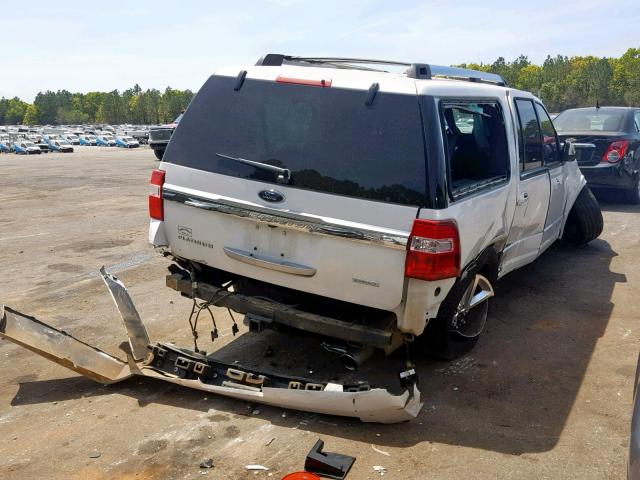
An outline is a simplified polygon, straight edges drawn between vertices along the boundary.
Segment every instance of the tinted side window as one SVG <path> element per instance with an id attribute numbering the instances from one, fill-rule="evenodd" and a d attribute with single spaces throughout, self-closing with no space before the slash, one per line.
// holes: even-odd
<path id="1" fill-rule="evenodd" d="M 519 152 L 521 171 L 526 171 L 538 168 L 543 165 L 542 161 L 543 157 L 542 152 L 542 137 L 534 107 L 533 102 L 529 100 L 519 100 L 515 100 L 519 123 Z"/>
<path id="2" fill-rule="evenodd" d="M 497 102 L 485 102 L 455 103 L 443 102 L 441 107 L 445 128 L 445 142 L 447 151 L 451 194 L 455 198 L 503 183 L 509 178 L 509 160 L 506 135 L 502 110 Z"/>
<path id="3" fill-rule="evenodd" d="M 560 150 L 559 143 L 556 132 L 551 119 L 543 106 L 535 102 L 535 108 L 538 116 L 543 138 L 543 160 L 545 165 L 555 163 L 560 161 Z"/>

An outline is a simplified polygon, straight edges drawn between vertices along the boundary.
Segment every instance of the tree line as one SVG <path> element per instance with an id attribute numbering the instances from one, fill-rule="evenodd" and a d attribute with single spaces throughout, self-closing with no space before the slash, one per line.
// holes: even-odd
<path id="1" fill-rule="evenodd" d="M 93 123 L 98 124 L 160 124 L 172 122 L 188 105 L 195 94 L 190 90 L 179 90 L 168 87 L 162 92 L 156 89 L 143 90 L 137 84 L 132 88 L 123 91 L 76 93 L 72 93 L 66 90 L 39 92 L 31 105 L 16 97 L 10 99 L 0 98 L 0 124 L 9 125 L 15 124 L 36 125 L 81 124 Z"/>
<path id="2" fill-rule="evenodd" d="M 569 57 L 559 55 L 555 57 L 548 56 L 541 66 L 532 64 L 526 56 L 522 55 L 509 63 L 502 56 L 490 64 L 463 64 L 458 66 L 499 74 L 514 88 L 531 92 L 542 100 L 549 111 L 558 112 L 571 108 L 600 105 L 631 106 L 640 106 L 640 48 L 630 48 L 619 58 L 602 58 L 591 56 L 582 56 Z"/>
<path id="3" fill-rule="evenodd" d="M 501 57 L 491 64 L 471 63 L 457 66 L 499 74 L 513 87 L 531 92 L 543 100 L 549 111 L 559 112 L 569 108 L 600 105 L 640 106 L 640 48 L 629 48 L 621 57 L 567 56 L 548 56 L 542 65 L 535 65 L 524 54 L 509 62 Z M 17 98 L 0 98 L 0 124 L 72 124 L 97 123 L 120 124 L 124 123 L 143 124 L 158 124 L 171 122 L 189 103 L 195 94 L 189 90 L 178 90 L 167 87 L 164 92 L 154 89 L 142 90 L 138 84 L 124 91 L 73 93 L 66 90 L 39 92 L 31 105 Z"/>

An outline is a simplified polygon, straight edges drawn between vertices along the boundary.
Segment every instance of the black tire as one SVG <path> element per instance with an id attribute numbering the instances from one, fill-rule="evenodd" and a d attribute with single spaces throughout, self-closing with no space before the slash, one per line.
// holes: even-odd
<path id="1" fill-rule="evenodd" d="M 597 200 L 589 188 L 585 185 L 579 194 L 569 214 L 565 227 L 563 235 L 564 240 L 574 245 L 578 246 L 583 245 L 595 239 L 602 233 L 603 227 L 603 219 L 601 210 Z"/>
<path id="2" fill-rule="evenodd" d="M 458 279 L 440 307 L 437 317 L 429 322 L 422 335 L 416 339 L 414 343 L 416 348 L 412 350 L 419 354 L 435 357 L 442 360 L 450 361 L 465 355 L 476 345 L 481 333 L 473 337 L 466 337 L 451 331 L 451 326 L 458 307 L 465 293 L 475 278 L 476 271 L 470 273 L 462 279 Z M 490 299 L 476 308 L 475 314 L 483 315 L 485 323 L 488 316 Z"/>
<path id="3" fill-rule="evenodd" d="M 156 157 L 159 161 L 162 161 L 163 156 L 164 152 L 164 149 L 156 149 L 155 148 L 154 153 Z"/>
<path id="4" fill-rule="evenodd" d="M 631 204 L 636 205 L 640 204 L 640 179 L 636 179 L 634 188 L 631 189 L 624 192 L 624 202 Z"/>

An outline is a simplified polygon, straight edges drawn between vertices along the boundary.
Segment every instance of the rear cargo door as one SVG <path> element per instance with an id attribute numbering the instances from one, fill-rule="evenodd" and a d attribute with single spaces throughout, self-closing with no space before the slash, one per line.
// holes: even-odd
<path id="1" fill-rule="evenodd" d="M 176 130 L 164 156 L 165 182 L 165 230 L 171 249 L 177 255 L 244 276 L 324 296 L 383 309 L 393 309 L 402 302 L 406 241 L 419 208 L 426 203 L 426 175 L 422 128 L 414 82 L 408 78 L 392 76 L 385 82 L 367 72 L 295 67 L 283 68 L 257 67 L 244 76 L 236 71 L 213 75 L 197 94 Z"/>

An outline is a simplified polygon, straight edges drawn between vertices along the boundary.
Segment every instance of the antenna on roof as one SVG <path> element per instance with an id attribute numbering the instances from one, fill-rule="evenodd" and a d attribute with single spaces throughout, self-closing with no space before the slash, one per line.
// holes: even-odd
<path id="1" fill-rule="evenodd" d="M 596 109 L 599 109 L 600 108 L 599 104 L 599 100 L 600 99 L 596 98 Z"/>

